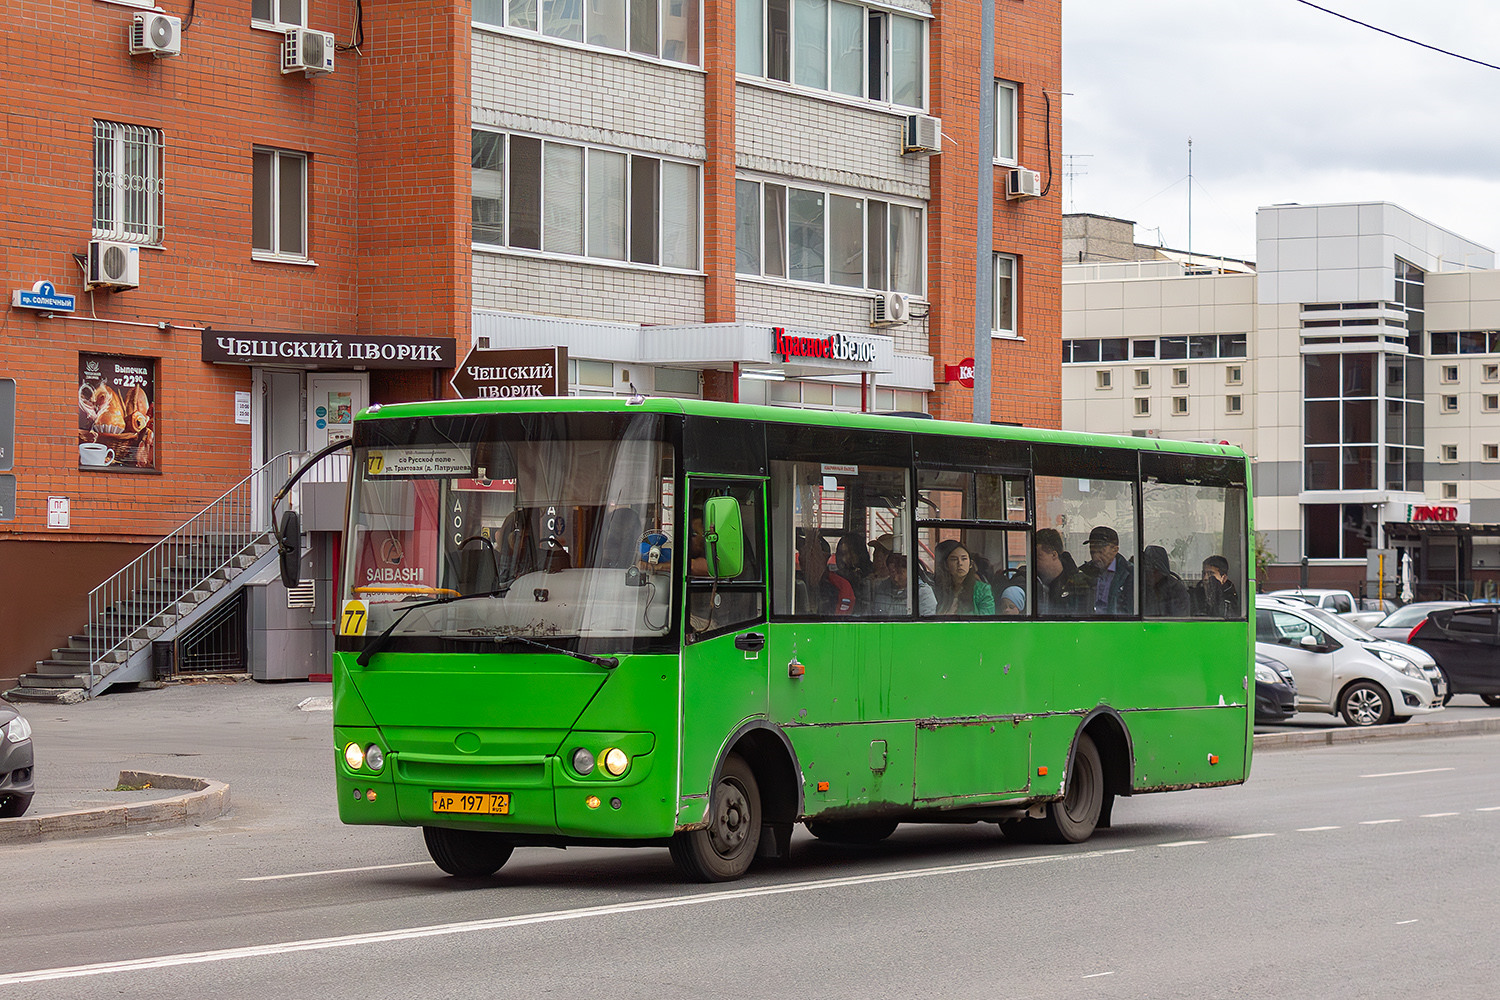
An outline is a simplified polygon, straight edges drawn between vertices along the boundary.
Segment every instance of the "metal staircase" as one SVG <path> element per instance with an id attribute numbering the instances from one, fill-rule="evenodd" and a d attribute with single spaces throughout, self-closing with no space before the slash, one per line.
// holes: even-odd
<path id="1" fill-rule="evenodd" d="M 239 591 L 244 580 L 278 557 L 269 530 L 269 498 L 302 455 L 285 452 L 250 474 L 214 502 L 89 593 L 87 622 L 80 634 L 70 636 L 66 646 L 55 649 L 3 696 L 10 701 L 70 703 L 93 697 L 114 685 L 152 679 L 152 643 L 177 639 Z"/>

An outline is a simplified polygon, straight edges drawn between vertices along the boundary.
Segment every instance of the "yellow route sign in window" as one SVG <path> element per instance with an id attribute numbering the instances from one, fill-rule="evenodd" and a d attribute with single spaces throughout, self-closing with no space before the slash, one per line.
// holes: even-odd
<path id="1" fill-rule="evenodd" d="M 365 636 L 368 620 L 368 608 L 366 602 L 356 599 L 351 599 L 344 603 L 339 623 L 338 634 L 346 636 Z"/>

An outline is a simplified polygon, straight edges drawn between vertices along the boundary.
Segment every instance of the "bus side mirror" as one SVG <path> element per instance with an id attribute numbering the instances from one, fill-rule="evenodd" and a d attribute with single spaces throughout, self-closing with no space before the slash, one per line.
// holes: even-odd
<path id="1" fill-rule="evenodd" d="M 296 588 L 300 582 L 302 535 L 300 516 L 297 511 L 289 509 L 282 514 L 277 540 L 279 552 L 281 580 L 288 589 Z"/>
<path id="2" fill-rule="evenodd" d="M 709 498 L 705 503 L 703 520 L 706 563 L 709 575 L 719 579 L 729 579 L 737 576 L 743 571 L 744 553 L 744 542 L 741 511 L 737 500 L 732 497 L 723 496 Z"/>

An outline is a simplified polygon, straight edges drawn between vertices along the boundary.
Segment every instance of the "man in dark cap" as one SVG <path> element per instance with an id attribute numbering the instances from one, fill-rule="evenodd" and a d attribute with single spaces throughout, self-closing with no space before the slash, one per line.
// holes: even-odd
<path id="1" fill-rule="evenodd" d="M 1133 571 L 1130 562 L 1119 555 L 1119 536 L 1112 527 L 1101 525 L 1093 528 L 1087 538 L 1091 561 L 1083 569 L 1095 580 L 1092 609 L 1095 614 L 1111 616 L 1128 616 L 1134 614 L 1134 590 Z"/>

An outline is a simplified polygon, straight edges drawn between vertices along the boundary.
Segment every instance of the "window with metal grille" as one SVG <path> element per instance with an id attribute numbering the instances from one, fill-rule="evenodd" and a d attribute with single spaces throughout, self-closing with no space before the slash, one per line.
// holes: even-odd
<path id="1" fill-rule="evenodd" d="M 163 214 L 164 184 L 163 174 L 164 146 L 163 133 L 157 129 L 97 120 L 93 123 L 94 163 L 93 236 L 148 245 L 161 245 L 164 234 Z"/>

